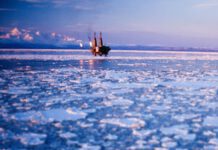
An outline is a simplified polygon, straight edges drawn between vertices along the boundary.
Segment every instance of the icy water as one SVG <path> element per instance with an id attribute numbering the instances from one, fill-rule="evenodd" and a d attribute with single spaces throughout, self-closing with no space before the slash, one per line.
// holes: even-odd
<path id="1" fill-rule="evenodd" d="M 156 52 L 124 51 L 115 51 L 111 53 L 109 57 L 92 57 L 88 51 L 58 50 L 0 50 L 0 149 L 86 149 L 90 150 L 107 149 L 154 149 L 158 150 L 171 149 L 209 149 L 214 150 L 218 149 L 218 53 Z"/>

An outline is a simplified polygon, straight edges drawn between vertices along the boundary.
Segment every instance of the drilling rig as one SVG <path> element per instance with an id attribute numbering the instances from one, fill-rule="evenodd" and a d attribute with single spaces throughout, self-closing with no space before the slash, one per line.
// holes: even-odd
<path id="1" fill-rule="evenodd" d="M 94 33 L 94 38 L 91 42 L 91 40 L 89 37 L 90 43 L 91 53 L 95 56 L 100 55 L 98 56 L 102 56 L 105 55 L 106 57 L 111 49 L 109 46 L 107 46 L 103 45 L 103 41 L 102 34 L 100 31 L 99 42 L 99 43 L 98 45 L 97 40 L 96 33 Z"/>

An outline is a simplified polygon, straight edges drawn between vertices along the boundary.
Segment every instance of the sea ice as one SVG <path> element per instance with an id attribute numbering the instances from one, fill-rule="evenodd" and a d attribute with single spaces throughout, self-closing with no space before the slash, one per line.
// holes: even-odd
<path id="1" fill-rule="evenodd" d="M 66 133 L 61 133 L 58 135 L 62 138 L 68 139 L 71 138 L 76 137 L 76 134 L 69 132 L 64 132 Z"/>
<path id="2" fill-rule="evenodd" d="M 133 135 L 137 136 L 138 137 L 143 138 L 147 137 L 156 132 L 156 130 L 133 130 Z"/>
<path id="3" fill-rule="evenodd" d="M 206 126 L 214 127 L 218 127 L 218 116 L 207 116 L 204 120 L 203 125 Z"/>
<path id="4" fill-rule="evenodd" d="M 189 120 L 195 118 L 199 116 L 198 114 L 183 114 L 181 115 L 177 115 L 173 116 L 174 119 L 180 122 L 185 122 L 183 121 Z"/>
<path id="5" fill-rule="evenodd" d="M 211 144 L 218 146 L 218 139 L 216 138 L 212 138 L 214 139 L 210 139 L 209 142 Z"/>
<path id="6" fill-rule="evenodd" d="M 162 145 L 161 143 L 162 147 L 169 148 L 173 148 L 177 146 L 177 142 L 173 141 L 174 140 L 169 138 L 168 140 L 162 140 Z"/>
<path id="7" fill-rule="evenodd" d="M 48 50 L 52 55 L 44 54 L 46 50 L 31 50 L 41 54 L 22 55 L 18 54 L 0 55 L 1 67 L 5 68 L 0 71 L 0 83 L 1 87 L 0 94 L 0 115 L 2 127 L 0 127 L 1 138 L 0 143 L 0 148 L 7 149 L 9 145 L 13 144 L 14 148 L 24 148 L 28 147 L 38 149 L 46 147 L 51 147 L 55 149 L 75 148 L 88 149 L 173 149 L 217 149 L 218 117 L 215 115 L 218 107 L 217 101 L 218 89 L 218 70 L 217 72 L 218 53 L 208 55 L 199 53 L 149 52 L 137 52 L 138 57 L 134 52 L 125 51 L 121 56 L 116 56 L 117 52 L 112 52 L 110 57 L 95 57 L 89 56 L 89 53 L 80 55 L 72 55 L 75 53 L 70 50 L 65 50 L 63 55 L 59 53 L 55 55 L 53 50 Z M 39 129 L 41 133 L 30 133 Z M 134 53 L 133 58 L 127 55 Z M 24 145 L 17 144 L 18 140 Z M 18 58 L 14 61 L 10 58 Z"/>
<path id="8" fill-rule="evenodd" d="M 76 120 L 85 118 L 87 114 L 85 112 L 75 109 L 69 108 L 65 110 L 63 109 L 55 109 L 43 111 L 31 111 L 22 113 L 18 113 L 14 114 L 15 119 L 18 120 L 38 120 L 43 122 L 54 121 L 72 120 Z"/>
<path id="9" fill-rule="evenodd" d="M 185 124 L 180 124 L 182 125 L 176 125 L 169 127 L 162 127 L 160 130 L 163 134 L 168 135 L 179 135 L 184 136 L 188 134 L 188 132 L 189 126 Z"/>
<path id="10" fill-rule="evenodd" d="M 99 150 L 102 148 L 100 146 L 96 145 L 92 145 L 88 143 L 79 144 L 81 145 L 81 150 Z"/>
<path id="11" fill-rule="evenodd" d="M 116 99 L 112 100 L 106 100 L 102 103 L 106 106 L 110 106 L 108 107 L 113 106 L 129 106 L 133 104 L 133 101 L 126 99 L 125 99 L 121 97 L 116 97 Z"/>
<path id="12" fill-rule="evenodd" d="M 47 136 L 46 134 L 30 133 L 24 133 L 20 135 L 17 135 L 17 138 L 20 139 L 21 143 L 25 145 L 29 145 L 32 146 L 36 145 L 40 145 L 44 143 Z"/>
<path id="13" fill-rule="evenodd" d="M 20 95 L 29 94 L 32 92 L 28 90 L 30 88 L 20 87 L 9 87 L 9 89 L 7 90 L 1 90 L 1 93 L 12 94 L 14 94 L 17 95 L 15 94 Z"/>
<path id="14" fill-rule="evenodd" d="M 105 124 L 110 124 L 122 127 L 129 128 L 139 128 L 145 126 L 145 122 L 144 121 L 137 118 L 119 118 L 121 119 L 117 118 L 109 118 L 111 119 L 107 118 L 109 119 L 103 119 L 99 122 Z"/>
<path id="15" fill-rule="evenodd" d="M 117 140 L 118 138 L 118 136 L 110 134 L 108 134 L 105 138 L 105 139 L 110 140 Z"/>

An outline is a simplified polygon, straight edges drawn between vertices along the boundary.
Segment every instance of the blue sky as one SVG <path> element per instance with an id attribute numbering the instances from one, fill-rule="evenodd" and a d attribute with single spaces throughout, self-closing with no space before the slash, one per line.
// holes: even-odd
<path id="1" fill-rule="evenodd" d="M 10 29 L 15 27 L 23 29 L 38 30 L 41 32 L 54 32 L 62 34 L 66 34 L 74 36 L 78 38 L 83 38 L 93 31 L 101 31 L 105 34 L 108 43 L 121 44 L 164 45 L 162 46 L 200 47 L 218 47 L 218 29 L 218 0 L 0 0 L 0 29 L 5 30 Z"/>

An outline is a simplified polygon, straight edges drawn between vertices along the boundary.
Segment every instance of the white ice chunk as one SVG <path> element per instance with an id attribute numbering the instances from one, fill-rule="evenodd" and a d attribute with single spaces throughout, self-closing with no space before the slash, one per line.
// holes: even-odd
<path id="1" fill-rule="evenodd" d="M 100 150 L 101 148 L 101 147 L 97 145 L 93 145 L 86 143 L 82 144 L 81 145 L 81 150 Z"/>
<path id="2" fill-rule="evenodd" d="M 183 125 L 177 125 L 169 127 L 165 127 L 160 129 L 163 134 L 168 135 L 187 135 L 188 134 L 188 130 L 189 126 L 185 124 L 181 124 Z"/>
<path id="3" fill-rule="evenodd" d="M 214 145 L 218 146 L 218 139 L 217 138 L 213 138 L 209 140 L 209 143 Z"/>
<path id="4" fill-rule="evenodd" d="M 14 114 L 14 118 L 17 120 L 37 120 L 45 122 L 52 121 L 56 120 L 55 121 L 72 120 L 76 120 L 86 118 L 87 115 L 88 114 L 80 110 L 68 108 L 67 110 L 61 109 L 55 109 L 43 111 L 31 111 L 22 113 L 18 113 Z"/>
<path id="5" fill-rule="evenodd" d="M 59 136 L 62 138 L 68 139 L 74 137 L 76 137 L 76 134 L 68 132 L 64 133 L 60 133 Z"/>
<path id="6" fill-rule="evenodd" d="M 109 119 L 103 119 L 99 122 L 101 123 L 108 124 L 110 124 L 122 127 L 129 128 L 139 128 L 144 126 L 145 124 L 146 123 L 142 120 L 137 118 L 119 118 L 121 119 L 117 118 L 111 118 Z"/>
<path id="7" fill-rule="evenodd" d="M 25 133 L 21 135 L 18 135 L 18 139 L 20 139 L 21 143 L 25 145 L 29 145 L 31 146 L 44 144 L 45 140 L 45 138 L 48 136 L 45 134 L 29 133 Z"/>
<path id="8" fill-rule="evenodd" d="M 121 97 L 116 97 L 116 99 L 112 100 L 106 100 L 102 103 L 106 106 L 129 106 L 133 104 L 133 101 L 126 99 L 125 99 Z"/>
<path id="9" fill-rule="evenodd" d="M 184 122 L 185 120 L 189 120 L 197 117 L 200 115 L 194 114 L 184 114 L 180 115 L 175 115 L 173 118 L 180 122 Z"/>
<path id="10" fill-rule="evenodd" d="M 105 137 L 105 139 L 110 140 L 117 140 L 119 138 L 115 135 L 109 134 Z"/>
<path id="11" fill-rule="evenodd" d="M 207 116 L 204 120 L 203 125 L 206 126 L 214 127 L 218 127 L 218 116 Z"/>

